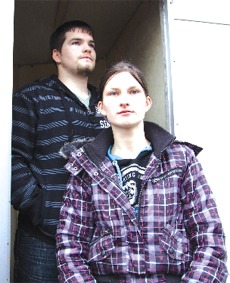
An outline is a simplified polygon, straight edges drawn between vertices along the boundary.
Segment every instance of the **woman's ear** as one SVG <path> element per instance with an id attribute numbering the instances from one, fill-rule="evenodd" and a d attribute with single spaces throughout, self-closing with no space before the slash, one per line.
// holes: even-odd
<path id="1" fill-rule="evenodd" d="M 152 104 L 152 100 L 150 96 L 147 96 L 146 99 L 146 112 L 151 108 Z"/>
<path id="2" fill-rule="evenodd" d="M 100 101 L 98 103 L 98 108 L 102 115 L 106 116 L 106 112 L 104 110 L 103 103 L 104 102 Z"/>

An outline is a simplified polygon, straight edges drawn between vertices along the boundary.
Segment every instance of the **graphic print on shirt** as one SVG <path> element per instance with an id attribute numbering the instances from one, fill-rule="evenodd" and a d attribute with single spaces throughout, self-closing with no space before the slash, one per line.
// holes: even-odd
<path id="1" fill-rule="evenodd" d="M 123 191 L 129 200 L 132 206 L 136 205 L 137 203 L 141 185 L 141 181 L 145 171 L 145 167 L 141 166 L 136 163 L 135 162 L 125 166 L 124 162 L 128 160 L 119 160 L 118 163 L 120 167 L 121 171 L 122 181 L 122 187 Z"/>
<path id="2" fill-rule="evenodd" d="M 95 106 L 95 111 L 97 112 L 95 112 L 97 116 L 101 117 L 102 115 L 103 119 L 101 121 L 100 119 L 100 124 L 101 128 L 104 128 L 105 129 L 110 127 L 110 123 L 107 121 L 106 117 L 103 116 L 97 106 Z"/>
<path id="3" fill-rule="evenodd" d="M 151 145 L 141 151 L 135 159 L 123 159 L 120 157 L 115 155 L 111 155 L 110 152 L 111 146 L 108 150 L 108 155 L 111 161 L 117 160 L 116 161 L 117 166 L 115 166 L 119 177 L 122 184 L 122 190 L 127 197 L 130 203 L 133 208 L 134 212 L 137 218 L 138 214 L 139 206 L 138 202 L 141 189 L 142 181 L 148 161 L 150 156 L 152 152 L 152 148 Z"/>

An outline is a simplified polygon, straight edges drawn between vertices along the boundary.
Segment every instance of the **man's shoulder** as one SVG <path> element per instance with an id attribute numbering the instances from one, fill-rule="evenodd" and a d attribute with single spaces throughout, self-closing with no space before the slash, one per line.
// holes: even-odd
<path id="1" fill-rule="evenodd" d="M 54 91 L 55 89 L 56 81 L 51 77 L 43 77 L 31 82 L 26 84 L 21 87 L 14 92 L 15 97 L 16 96 L 25 95 L 25 94 L 29 96 L 29 95 L 34 96 L 32 95 L 43 94 L 47 92 Z"/>

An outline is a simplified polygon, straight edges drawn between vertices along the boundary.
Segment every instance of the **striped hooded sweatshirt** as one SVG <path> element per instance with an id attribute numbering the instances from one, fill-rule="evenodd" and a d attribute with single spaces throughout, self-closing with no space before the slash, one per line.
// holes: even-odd
<path id="1" fill-rule="evenodd" d="M 48 243 L 55 243 L 54 237 L 56 232 L 56 228 L 59 217 L 59 212 L 64 192 L 68 179 L 69 173 L 64 167 L 65 161 L 59 152 L 63 145 L 74 140 L 78 144 L 83 144 L 94 139 L 97 134 L 104 128 L 109 126 L 96 107 L 98 98 L 97 92 L 94 86 L 88 85 L 91 95 L 88 108 L 55 76 L 51 77 L 41 79 L 18 90 L 13 96 L 13 114 L 12 137 L 12 197 L 11 201 L 14 208 L 19 211 L 18 226 L 22 228 L 32 235 Z"/>

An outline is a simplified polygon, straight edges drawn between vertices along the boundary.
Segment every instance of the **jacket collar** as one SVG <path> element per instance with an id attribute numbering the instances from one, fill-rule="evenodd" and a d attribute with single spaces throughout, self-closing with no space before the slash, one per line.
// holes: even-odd
<path id="1" fill-rule="evenodd" d="M 160 158 L 162 151 L 168 146 L 175 140 L 175 137 L 158 125 L 154 123 L 150 122 L 144 122 L 144 126 L 146 138 L 150 141 L 153 146 L 155 157 Z M 84 145 L 84 148 L 87 154 L 90 158 L 91 160 L 97 164 L 102 160 L 104 160 L 105 157 L 108 149 L 110 145 L 114 143 L 113 138 L 112 129 L 108 128 L 98 135 L 92 143 L 88 143 Z"/>

